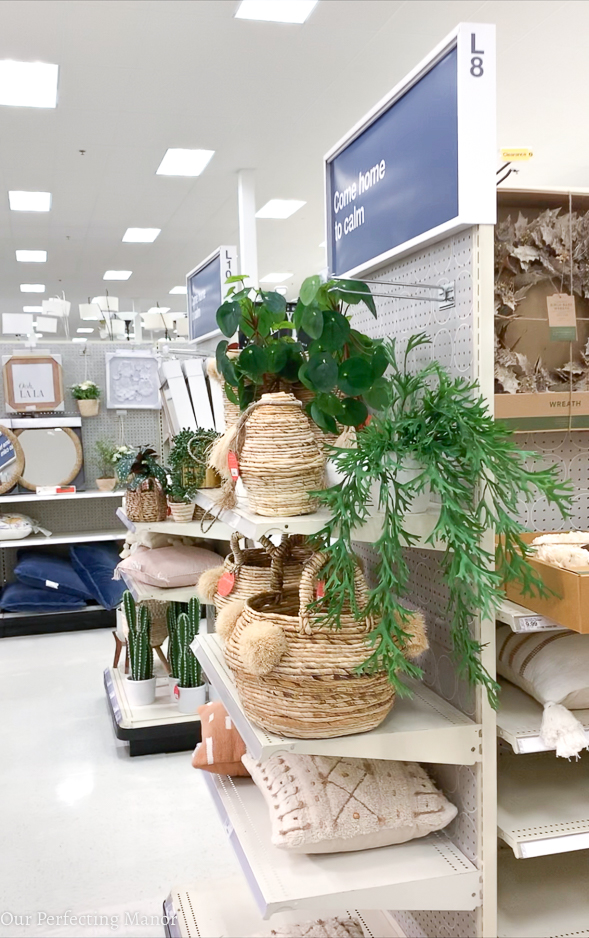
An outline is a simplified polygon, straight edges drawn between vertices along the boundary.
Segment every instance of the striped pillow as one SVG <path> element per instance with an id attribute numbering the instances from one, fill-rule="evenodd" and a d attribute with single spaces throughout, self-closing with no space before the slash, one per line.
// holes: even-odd
<path id="1" fill-rule="evenodd" d="M 589 709 L 589 636 L 570 631 L 551 632 L 515 633 L 507 626 L 501 626 L 497 631 L 497 672 L 543 704 L 550 701 L 561 704 L 568 709 Z"/>

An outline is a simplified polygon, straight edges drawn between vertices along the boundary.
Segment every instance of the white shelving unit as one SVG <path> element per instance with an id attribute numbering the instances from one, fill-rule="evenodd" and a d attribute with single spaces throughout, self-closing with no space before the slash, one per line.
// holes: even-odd
<path id="1" fill-rule="evenodd" d="M 49 546 L 53 545 L 125 540 L 126 533 L 120 529 L 118 530 L 53 534 L 48 537 L 42 534 L 30 535 L 26 538 L 16 539 L 0 540 L 0 548 L 14 548 L 34 546 Z"/>
<path id="2" fill-rule="evenodd" d="M 75 499 L 75 500 L 90 499 L 116 498 L 120 500 L 124 497 L 124 491 L 119 490 L 108 492 L 97 490 L 88 490 L 86 491 L 78 491 L 74 493 L 65 493 L 57 495 L 40 495 L 33 493 L 26 493 L 0 496 L 0 504 L 9 504 L 15 502 L 51 502 Z"/>
<path id="3" fill-rule="evenodd" d="M 229 713 L 248 750 L 255 759 L 264 760 L 277 751 L 288 751 L 306 754 L 458 764 L 473 764 L 480 759 L 480 727 L 422 684 L 412 684 L 413 698 L 398 699 L 386 720 L 374 731 L 329 739 L 305 740 L 279 736 L 268 732 L 251 722 L 243 711 L 233 677 L 224 660 L 223 652 L 218 636 L 200 634 L 191 647 L 199 660 L 211 685 Z"/>
<path id="4" fill-rule="evenodd" d="M 502 681 L 501 686 L 500 706 L 497 716 L 497 735 L 508 743 L 517 754 L 525 754 L 547 751 L 540 739 L 540 728 L 542 720 L 543 710 L 542 706 L 523 691 L 507 681 Z M 575 710 L 574 715 L 584 727 L 589 745 L 589 710 Z"/>
<path id="5" fill-rule="evenodd" d="M 589 853 L 585 852 L 543 857 L 522 861 L 515 858 L 508 848 L 499 851 L 499 889 L 498 938 L 586 938 L 589 934 Z M 566 797 L 563 789 L 559 797 Z"/>
<path id="6" fill-rule="evenodd" d="M 303 909 L 321 915 L 351 907 L 382 909 L 475 909 L 480 902 L 480 873 L 444 834 L 437 834 L 399 845 L 349 853 L 314 855 L 294 854 L 272 846 L 268 811 L 261 794 L 252 781 L 204 773 L 204 777 L 218 809 L 226 831 L 260 911 L 265 918 L 287 909 Z"/>
<path id="7" fill-rule="evenodd" d="M 171 518 L 161 522 L 133 522 L 127 516 L 123 508 L 119 508 L 116 513 L 127 529 L 132 532 L 146 531 L 174 536 L 192 537 L 202 539 L 228 541 L 234 531 L 222 522 L 208 520 L 203 523 L 199 520 L 184 523 L 174 522 Z"/>

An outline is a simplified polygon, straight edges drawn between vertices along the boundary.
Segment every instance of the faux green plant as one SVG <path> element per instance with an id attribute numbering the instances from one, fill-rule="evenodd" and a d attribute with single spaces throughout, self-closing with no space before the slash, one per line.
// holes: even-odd
<path id="1" fill-rule="evenodd" d="M 182 611 L 182 604 L 177 602 L 170 602 L 167 607 L 166 612 L 166 617 L 168 633 L 168 663 L 170 667 L 171 677 L 179 679 L 179 649 L 178 618 Z"/>
<path id="2" fill-rule="evenodd" d="M 114 456 L 118 449 L 117 444 L 110 440 L 100 440 L 96 442 L 95 447 L 97 453 L 99 470 L 98 474 L 100 478 L 114 478 L 115 474 L 115 463 Z"/>
<path id="3" fill-rule="evenodd" d="M 374 340 L 352 328 L 347 313 L 349 308 L 363 302 L 376 318 L 376 309 L 370 288 L 361 281 L 331 280 L 323 284 L 318 274 L 307 278 L 301 286 L 299 300 L 290 319 L 284 297 L 275 291 L 253 290 L 244 286 L 245 275 L 228 278 L 228 297 L 217 312 L 217 324 L 227 339 L 218 343 L 216 357 L 218 370 L 225 380 L 225 391 L 229 400 L 243 410 L 264 392 L 280 390 L 299 383 L 314 395 L 304 407 L 312 420 L 324 431 L 338 433 L 338 424 L 358 426 L 368 417 L 367 406 L 378 405 L 382 393 L 382 376 L 387 366 L 387 360 L 380 340 Z M 245 346 L 232 352 L 228 342 L 237 332 L 245 337 Z"/>
<path id="4" fill-rule="evenodd" d="M 101 389 L 92 381 L 87 380 L 85 381 L 74 385 L 70 388 L 72 395 L 75 400 L 92 400 L 99 399 L 101 394 Z"/>
<path id="5" fill-rule="evenodd" d="M 151 625 L 149 611 L 145 605 L 141 605 L 138 612 L 135 601 L 130 591 L 126 591 L 123 595 L 123 605 L 128 627 L 128 639 L 130 659 L 131 677 L 132 681 L 142 681 L 151 679 L 153 675 L 153 651 L 150 643 Z"/>
<path id="6" fill-rule="evenodd" d="M 157 452 L 150 446 L 145 446 L 132 449 L 117 460 L 116 469 L 119 480 L 131 490 L 135 490 L 140 484 L 150 478 L 156 479 L 161 485 L 164 491 L 168 491 L 168 472 L 158 461 Z"/>
<path id="7" fill-rule="evenodd" d="M 192 651 L 190 646 L 199 630 L 200 620 L 200 601 L 194 597 L 189 601 L 187 612 L 179 615 L 177 621 L 178 649 L 178 666 L 179 688 L 192 688 L 197 687 L 203 684 L 200 664 Z"/>
<path id="8" fill-rule="evenodd" d="M 196 430 L 182 429 L 173 439 L 168 459 L 170 475 L 170 484 L 168 492 L 171 502 L 190 502 L 204 481 L 210 449 L 219 435 L 214 431 L 200 428 Z"/>
<path id="9" fill-rule="evenodd" d="M 403 656 L 410 613 L 403 603 L 408 591 L 410 573 L 405 551 L 420 540 L 407 529 L 413 497 L 428 487 L 440 500 L 439 518 L 425 546 L 443 545 L 440 557 L 443 580 L 448 592 L 448 606 L 440 610 L 451 622 L 451 641 L 459 675 L 486 687 L 490 703 L 496 708 L 499 688 L 481 662 L 481 645 L 472 635 L 474 617 L 493 618 L 503 597 L 503 581 L 517 581 L 524 593 L 546 594 L 546 588 L 527 560 L 531 551 L 520 537 L 523 527 L 516 521 L 521 501 L 531 502 L 538 492 L 566 518 L 572 502 L 572 485 L 558 481 L 556 466 L 534 471 L 525 462 L 541 457 L 518 448 L 509 429 L 492 418 L 476 383 L 452 377 L 435 361 L 411 373 L 409 365 L 410 354 L 431 341 L 423 334 L 412 336 L 399 365 L 395 340 L 383 344 L 391 368 L 382 389 L 382 405 L 366 426 L 357 432 L 355 449 L 331 448 L 331 458 L 343 479 L 342 483 L 317 494 L 322 504 L 329 507 L 332 519 L 319 535 L 328 559 L 325 588 L 327 608 L 320 606 L 326 624 L 337 628 L 346 602 L 350 601 L 357 617 L 372 616 L 377 624 L 368 638 L 373 650 L 360 670 L 370 673 L 384 668 L 399 695 L 409 692 L 401 677 L 421 677 L 422 671 Z M 358 608 L 353 587 L 353 530 L 367 521 L 376 508 L 382 515 L 382 533 L 374 545 L 379 558 L 366 609 Z M 482 545 L 483 534 L 493 528 L 499 538 L 495 556 Z M 409 460 L 416 460 L 422 469 L 411 482 L 399 477 Z"/>

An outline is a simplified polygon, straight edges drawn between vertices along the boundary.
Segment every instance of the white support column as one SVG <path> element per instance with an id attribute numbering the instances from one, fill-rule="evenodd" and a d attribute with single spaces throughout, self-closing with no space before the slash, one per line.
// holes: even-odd
<path id="1" fill-rule="evenodd" d="M 255 191 L 255 170 L 239 170 L 238 175 L 238 199 L 240 244 L 239 249 L 239 267 L 240 273 L 249 274 L 249 285 L 258 287 L 258 269 Z"/>

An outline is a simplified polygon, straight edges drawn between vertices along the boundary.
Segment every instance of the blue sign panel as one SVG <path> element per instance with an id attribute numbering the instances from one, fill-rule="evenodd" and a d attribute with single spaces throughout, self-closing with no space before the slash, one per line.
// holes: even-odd
<path id="1" fill-rule="evenodd" d="M 12 443 L 4 434 L 0 433 L 0 471 L 4 469 L 13 462 L 16 460 L 16 454 Z"/>
<path id="2" fill-rule="evenodd" d="M 187 276 L 187 295 L 189 330 L 189 339 L 196 339 L 217 329 L 216 312 L 222 302 L 221 269 L 220 255 L 218 253 L 209 263 Z"/>
<path id="3" fill-rule="evenodd" d="M 455 47 L 347 146 L 329 161 L 327 167 L 327 204 L 328 260 L 330 273 L 337 276 L 354 269 L 408 241 L 458 216 L 458 141 L 457 52 Z"/>

